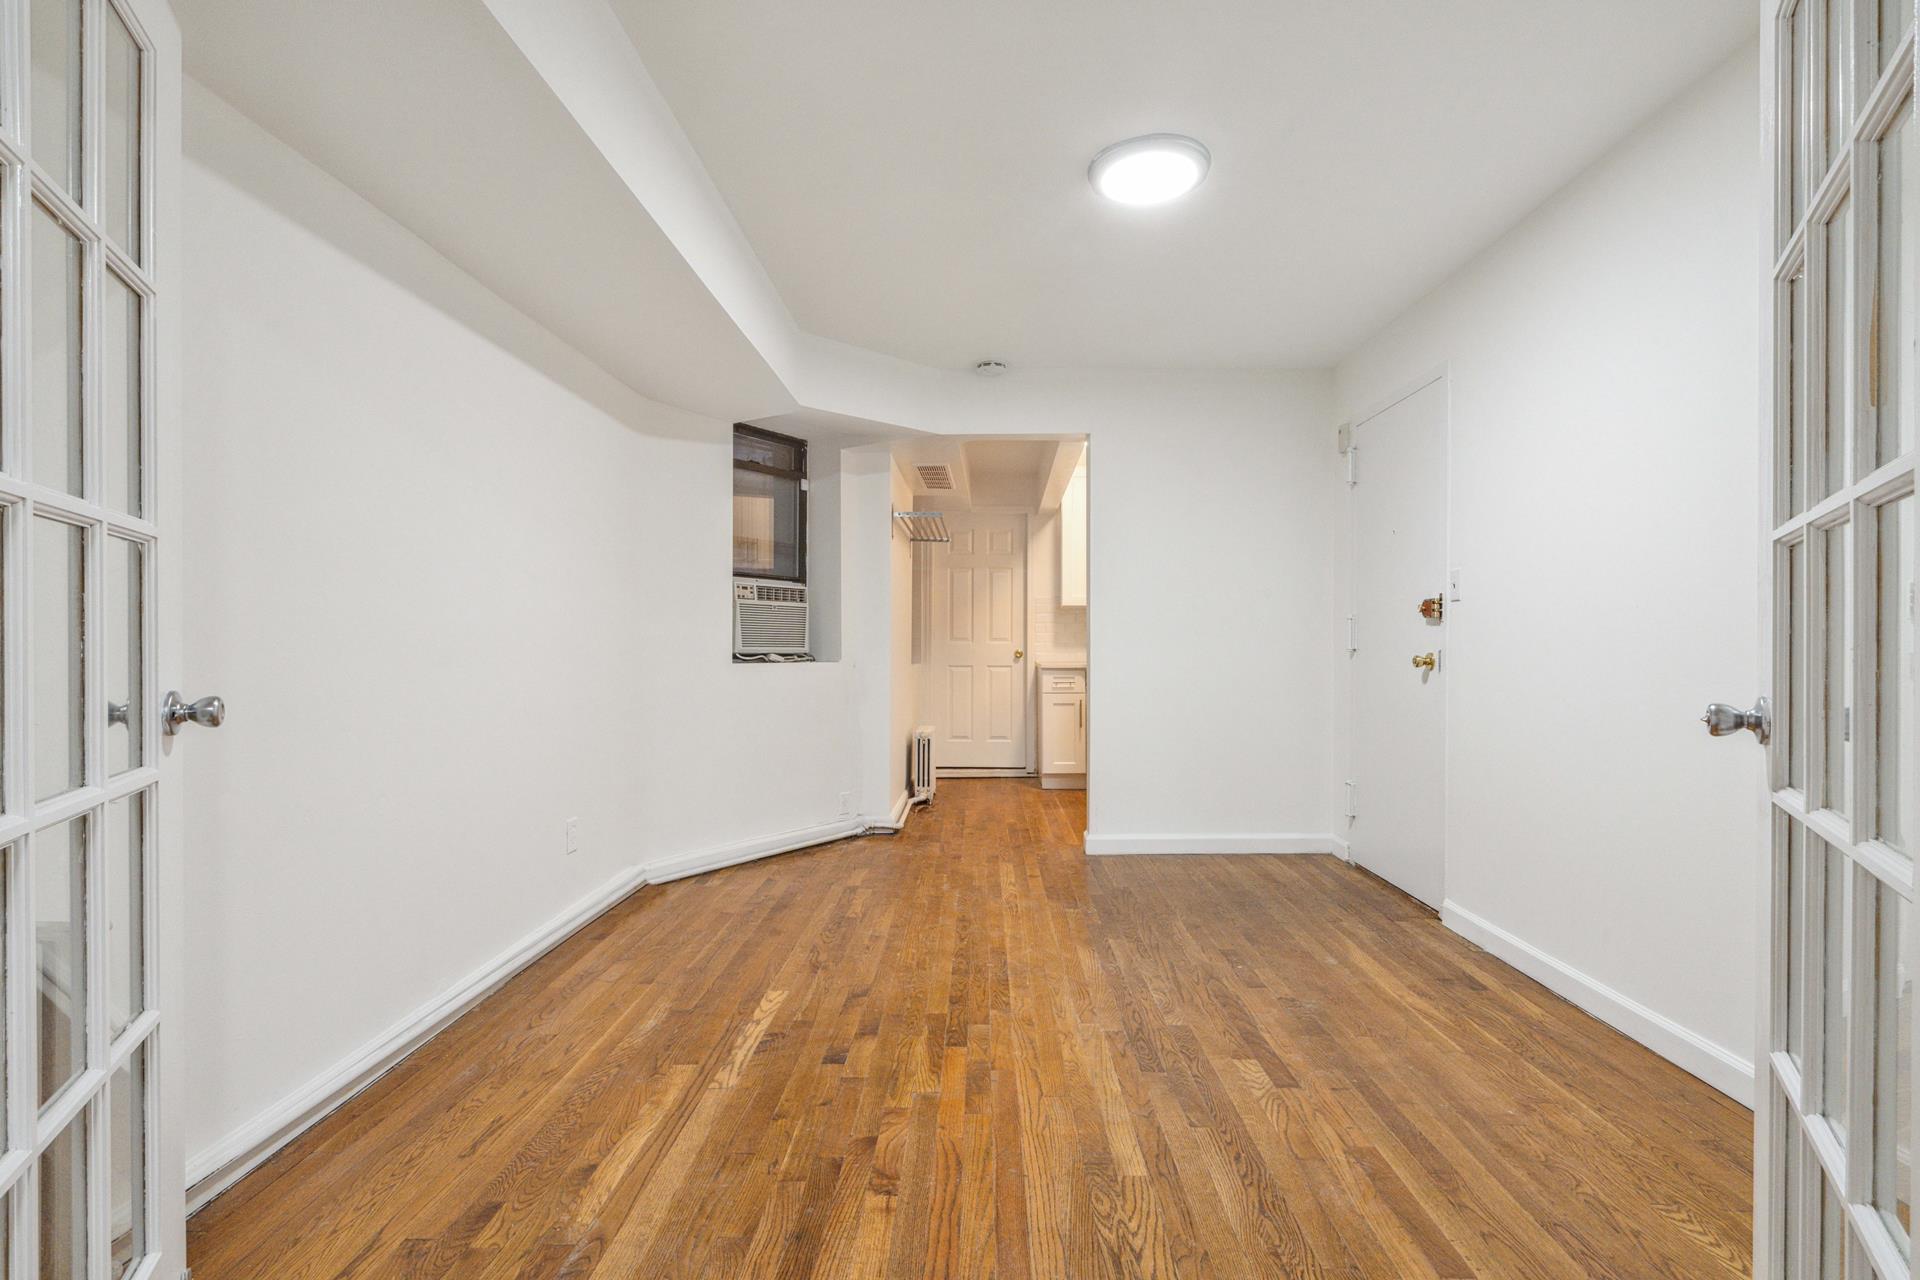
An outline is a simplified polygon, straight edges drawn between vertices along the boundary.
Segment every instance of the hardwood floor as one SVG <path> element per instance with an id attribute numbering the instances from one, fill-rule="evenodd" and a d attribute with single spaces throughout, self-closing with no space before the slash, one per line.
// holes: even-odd
<path id="1" fill-rule="evenodd" d="M 1750 1113 L 1460 940 L 1410 899 L 1330 857 L 1083 858 L 1084 798 L 1015 781 L 949 783 L 901 837 L 858 840 L 641 891 L 586 928 L 194 1218 L 189 1253 L 196 1280 L 320 1277 L 1051 1277 L 1746 1277 L 1750 1271 Z"/>

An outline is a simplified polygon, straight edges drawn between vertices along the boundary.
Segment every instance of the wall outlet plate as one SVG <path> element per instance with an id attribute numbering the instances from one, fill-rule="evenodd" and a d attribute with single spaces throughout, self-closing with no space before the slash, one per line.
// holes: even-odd
<path id="1" fill-rule="evenodd" d="M 566 819 L 564 830 L 565 842 L 565 854 L 570 855 L 577 853 L 580 847 L 579 830 L 580 820 L 576 817 Z"/>
<path id="2" fill-rule="evenodd" d="M 842 791 L 839 797 L 839 816 L 849 816 L 852 811 L 852 791 Z"/>

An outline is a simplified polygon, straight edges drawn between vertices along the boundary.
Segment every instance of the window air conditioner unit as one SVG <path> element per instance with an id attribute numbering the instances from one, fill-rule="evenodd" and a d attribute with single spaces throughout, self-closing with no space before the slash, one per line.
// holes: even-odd
<path id="1" fill-rule="evenodd" d="M 763 579 L 735 578 L 733 652 L 744 655 L 805 655 L 809 641 L 807 591 L 805 584 Z"/>

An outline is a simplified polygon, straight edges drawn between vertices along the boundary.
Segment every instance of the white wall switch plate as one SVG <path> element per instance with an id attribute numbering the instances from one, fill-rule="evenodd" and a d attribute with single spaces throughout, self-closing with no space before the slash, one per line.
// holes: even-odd
<path id="1" fill-rule="evenodd" d="M 852 793 L 848 791 L 842 791 L 839 797 L 839 816 L 849 816 L 852 811 Z"/>
<path id="2" fill-rule="evenodd" d="M 580 847 L 579 830 L 579 819 L 575 817 L 567 820 L 565 824 L 565 853 L 569 855 L 577 853 Z"/>
<path id="3" fill-rule="evenodd" d="M 1449 602 L 1459 602 L 1461 598 L 1461 571 L 1456 568 L 1449 571 L 1449 583 L 1448 596 Z"/>

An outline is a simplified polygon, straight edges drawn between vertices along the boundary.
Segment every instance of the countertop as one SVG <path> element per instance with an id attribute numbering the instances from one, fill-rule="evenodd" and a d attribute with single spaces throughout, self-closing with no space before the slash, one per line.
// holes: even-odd
<path id="1" fill-rule="evenodd" d="M 1086 670 L 1088 664 L 1086 654 L 1052 654 L 1035 658 L 1035 665 L 1038 670 L 1052 669 L 1061 670 Z"/>

